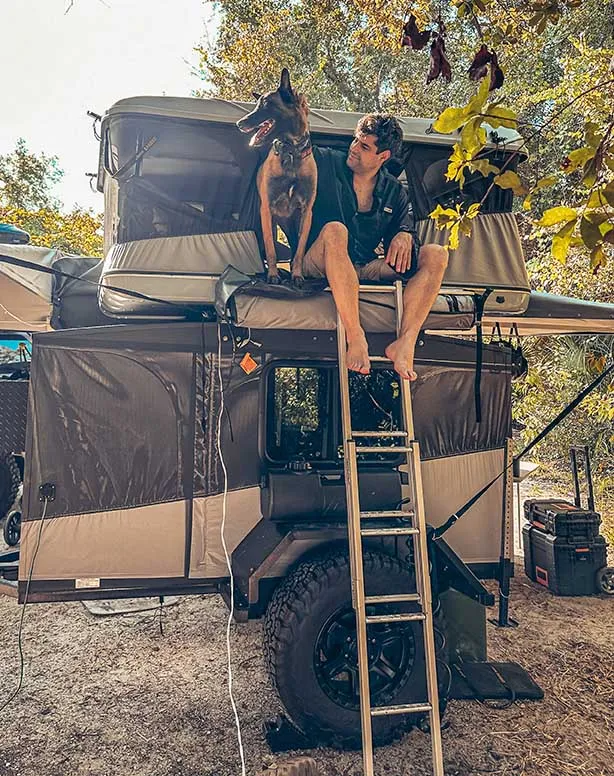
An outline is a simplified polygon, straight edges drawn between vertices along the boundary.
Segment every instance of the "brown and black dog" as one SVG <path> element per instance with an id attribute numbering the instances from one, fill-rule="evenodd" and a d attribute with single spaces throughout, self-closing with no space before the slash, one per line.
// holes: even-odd
<path id="1" fill-rule="evenodd" d="M 280 86 L 276 90 L 263 95 L 254 94 L 257 100 L 254 110 L 237 122 L 238 128 L 245 133 L 254 132 L 249 146 L 256 147 L 271 143 L 269 151 L 257 174 L 257 187 L 260 199 L 260 213 L 266 259 L 268 267 L 267 280 L 271 283 L 280 283 L 273 233 L 272 215 L 287 219 L 298 211 L 300 220 L 297 247 L 292 262 L 292 280 L 297 285 L 303 285 L 303 260 L 312 220 L 312 210 L 317 184 L 317 167 L 313 157 L 308 125 L 309 108 L 303 95 L 297 93 L 291 86 L 289 72 L 285 67 L 281 74 Z"/>

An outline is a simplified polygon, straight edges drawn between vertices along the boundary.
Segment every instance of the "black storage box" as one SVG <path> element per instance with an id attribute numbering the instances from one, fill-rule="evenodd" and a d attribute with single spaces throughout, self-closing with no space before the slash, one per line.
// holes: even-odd
<path id="1" fill-rule="evenodd" d="M 524 502 L 525 519 L 536 528 L 559 537 L 563 537 L 570 541 L 591 541 L 599 535 L 599 527 L 602 519 L 599 514 L 589 509 L 585 510 L 574 504 L 561 499 L 529 499 Z"/>
<path id="2" fill-rule="evenodd" d="M 597 593 L 596 575 L 599 570 L 606 566 L 607 546 L 603 536 L 596 536 L 590 540 L 570 541 L 567 537 L 550 534 L 528 523 L 523 528 L 523 538 L 525 573 L 530 579 L 543 585 L 555 594 L 565 596 L 591 595 Z"/>

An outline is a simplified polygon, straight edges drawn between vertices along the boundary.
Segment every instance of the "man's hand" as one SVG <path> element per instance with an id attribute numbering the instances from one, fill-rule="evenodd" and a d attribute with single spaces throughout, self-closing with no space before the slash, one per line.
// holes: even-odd
<path id="1" fill-rule="evenodd" d="M 406 272 L 411 263 L 413 239 L 412 235 L 407 232 L 398 232 L 391 241 L 385 258 L 386 262 L 400 274 Z"/>

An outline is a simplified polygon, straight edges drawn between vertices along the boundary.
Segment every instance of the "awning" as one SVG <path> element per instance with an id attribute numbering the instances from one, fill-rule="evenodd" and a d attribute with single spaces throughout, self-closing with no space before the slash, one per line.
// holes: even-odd
<path id="1" fill-rule="evenodd" d="M 523 313 L 511 314 L 496 314 L 491 311 L 484 315 L 483 330 L 485 336 L 497 333 L 497 325 L 503 336 L 517 334 L 522 337 L 533 336 L 600 334 L 614 334 L 614 304 L 602 303 L 531 291 L 527 308 Z M 475 333 L 475 325 L 471 328 L 462 332 L 463 335 Z M 460 334 L 458 330 L 449 330 L 448 335 Z M 439 329 L 438 334 L 444 333 Z"/>

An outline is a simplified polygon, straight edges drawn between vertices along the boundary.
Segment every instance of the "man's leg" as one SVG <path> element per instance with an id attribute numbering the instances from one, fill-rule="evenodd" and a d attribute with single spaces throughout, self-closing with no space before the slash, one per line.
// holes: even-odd
<path id="1" fill-rule="evenodd" d="M 306 276 L 313 275 L 318 271 L 325 275 L 330 286 L 337 309 L 346 331 L 347 345 L 347 364 L 349 369 L 365 374 L 371 371 L 366 338 L 359 319 L 358 287 L 359 283 L 356 272 L 348 253 L 348 235 L 347 228 L 339 222 L 328 222 L 322 229 L 319 235 L 305 256 L 304 269 Z"/>
<path id="2" fill-rule="evenodd" d="M 408 280 L 403 293 L 403 313 L 399 337 L 385 349 L 386 354 L 394 363 L 394 368 L 403 379 L 416 380 L 417 374 L 413 369 L 414 351 L 417 338 L 421 328 L 439 292 L 448 260 L 448 250 L 436 244 L 428 244 L 421 247 L 418 260 L 418 268 L 416 274 Z"/>

